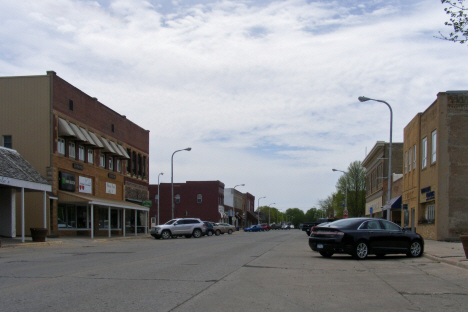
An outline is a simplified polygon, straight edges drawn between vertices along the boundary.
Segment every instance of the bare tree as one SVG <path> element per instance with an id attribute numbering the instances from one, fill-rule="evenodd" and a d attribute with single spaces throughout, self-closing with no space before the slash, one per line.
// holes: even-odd
<path id="1" fill-rule="evenodd" d="M 453 27 L 453 32 L 450 33 L 449 36 L 444 35 L 439 31 L 440 37 L 434 36 L 436 38 L 449 41 L 458 42 L 462 44 L 466 43 L 468 39 L 468 27 L 467 29 L 468 21 L 468 14 L 467 16 L 468 7 L 464 7 L 464 0 L 441 0 L 441 4 L 446 4 L 450 5 L 443 10 L 450 16 L 450 21 L 445 22 L 445 25 Z"/>

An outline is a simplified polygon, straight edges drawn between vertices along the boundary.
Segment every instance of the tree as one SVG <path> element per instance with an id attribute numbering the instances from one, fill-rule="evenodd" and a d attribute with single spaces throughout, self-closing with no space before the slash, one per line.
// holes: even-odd
<path id="1" fill-rule="evenodd" d="M 353 161 L 348 167 L 347 172 L 340 177 L 337 183 L 336 187 L 339 193 L 346 194 L 346 188 L 348 193 L 347 196 L 348 201 L 347 202 L 348 213 L 349 217 L 357 217 L 365 215 L 365 207 L 366 185 L 366 173 L 365 168 L 361 166 L 361 161 Z"/>
<path id="2" fill-rule="evenodd" d="M 319 204 L 321 210 L 324 212 L 324 216 L 323 217 L 333 218 L 335 216 L 334 203 L 334 198 L 336 194 L 337 193 L 333 193 L 333 194 L 328 196 L 326 199 L 320 200 L 319 199 L 318 206 Z"/>
<path id="3" fill-rule="evenodd" d="M 458 42 L 462 44 L 466 43 L 468 39 L 468 14 L 467 16 L 468 7 L 464 7 L 464 0 L 441 0 L 441 4 L 446 4 L 450 5 L 443 10 L 450 16 L 450 21 L 445 22 L 445 26 L 452 26 L 454 31 L 450 33 L 448 37 L 439 32 L 440 37 L 434 36 L 437 38 L 449 41 Z"/>
<path id="4" fill-rule="evenodd" d="M 304 222 L 315 222 L 316 220 L 317 219 L 322 217 L 322 211 L 314 207 L 306 211 L 305 216 Z"/>

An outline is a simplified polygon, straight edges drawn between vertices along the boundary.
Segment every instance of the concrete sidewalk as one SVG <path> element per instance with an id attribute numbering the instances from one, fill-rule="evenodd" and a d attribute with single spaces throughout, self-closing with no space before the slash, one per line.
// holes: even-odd
<path id="1" fill-rule="evenodd" d="M 9 238 L 1 237 L 1 248 L 16 247 L 41 246 L 47 246 L 61 244 L 79 244 L 100 243 L 136 239 L 154 239 L 148 234 L 139 234 L 138 236 L 130 235 L 125 237 L 121 236 L 110 237 L 96 237 L 92 239 L 88 237 L 70 237 L 48 238 L 46 242 L 32 242 L 31 237 L 25 237 L 25 243 L 21 243 L 21 237 Z M 435 261 L 449 264 L 463 268 L 468 270 L 468 259 L 467 259 L 461 242 L 449 242 L 429 240 L 425 240 L 425 248 L 423 256 Z"/>

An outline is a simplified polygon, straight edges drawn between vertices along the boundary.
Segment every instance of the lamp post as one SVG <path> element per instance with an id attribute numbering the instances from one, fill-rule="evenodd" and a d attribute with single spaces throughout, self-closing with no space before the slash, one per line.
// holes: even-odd
<path id="1" fill-rule="evenodd" d="M 235 201 L 233 197 L 233 219 L 235 215 Z M 237 188 L 235 187 L 241 186 L 245 186 L 245 184 L 237 184 L 239 185 L 235 185 L 233 189 L 235 190 Z M 236 217 L 236 228 L 239 225 Z M 233 196 L 235 196 L 235 192 L 234 192 Z"/>
<path id="2" fill-rule="evenodd" d="M 159 210 L 160 204 L 160 184 L 159 177 L 164 174 L 162 172 L 158 174 L 158 198 L 157 215 L 157 223 L 159 226 L 160 222 L 160 208 Z"/>
<path id="3" fill-rule="evenodd" d="M 348 215 L 347 204 L 347 194 L 348 186 L 347 179 L 348 181 L 347 173 L 345 171 L 334 169 L 331 170 L 337 172 L 335 171 L 341 172 L 345 174 L 346 184 L 345 201 L 345 211 L 343 216 L 343 218 L 346 212 L 346 216 Z"/>
<path id="4" fill-rule="evenodd" d="M 265 198 L 267 197 L 266 196 L 258 198 L 258 206 L 257 204 L 258 212 L 258 224 L 260 224 L 260 211 L 259 207 L 260 209 L 259 203 L 260 199 Z"/>
<path id="5" fill-rule="evenodd" d="M 388 169 L 388 181 L 387 200 L 387 204 L 390 205 L 391 197 L 392 174 L 392 132 L 393 116 L 393 112 L 391 107 L 386 101 L 375 99 L 368 98 L 368 97 L 361 96 L 357 99 L 361 102 L 369 101 L 370 100 L 383 103 L 387 105 L 390 111 L 390 130 L 389 151 L 389 157 L 388 162 L 389 160 Z M 388 209 L 387 216 L 387 220 L 390 220 L 391 206 L 386 209 Z"/>
<path id="6" fill-rule="evenodd" d="M 184 149 L 178 150 L 177 150 L 172 154 L 171 161 L 171 189 L 172 207 L 172 219 L 174 219 L 174 207 L 175 209 L 174 201 L 174 197 L 173 180 L 173 162 L 174 154 L 181 151 L 191 151 L 191 148 L 189 147 Z"/>
<path id="7" fill-rule="evenodd" d="M 269 221 L 268 225 L 272 224 L 271 223 L 271 218 L 270 217 L 271 215 L 270 210 L 271 212 L 271 207 L 270 206 L 274 204 L 275 204 L 277 203 L 272 203 L 268 205 L 269 209 Z"/>

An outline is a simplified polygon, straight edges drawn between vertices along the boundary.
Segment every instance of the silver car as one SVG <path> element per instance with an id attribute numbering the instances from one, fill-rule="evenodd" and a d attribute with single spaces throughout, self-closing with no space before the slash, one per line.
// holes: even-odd
<path id="1" fill-rule="evenodd" d="M 206 230 L 206 226 L 200 219 L 196 218 L 179 218 L 170 220 L 163 225 L 158 225 L 151 228 L 150 234 L 156 239 L 167 239 L 171 237 L 175 238 L 181 236 L 185 236 L 187 239 L 192 237 L 198 238 L 205 234 Z"/>

